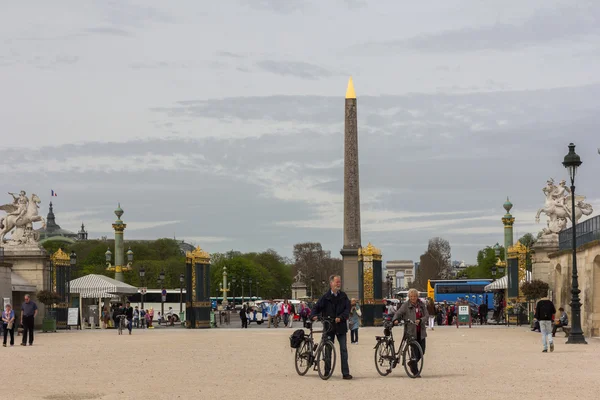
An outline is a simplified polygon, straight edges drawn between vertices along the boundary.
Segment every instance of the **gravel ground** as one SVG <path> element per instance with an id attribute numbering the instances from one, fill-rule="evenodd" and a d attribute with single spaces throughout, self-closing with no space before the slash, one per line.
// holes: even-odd
<path id="1" fill-rule="evenodd" d="M 324 397 L 340 399 L 389 399 L 396 396 L 412 396 L 416 399 L 458 399 L 473 398 L 500 399 L 552 399 L 554 393 L 560 398 L 597 399 L 600 392 L 600 339 L 588 339 L 589 345 L 565 345 L 564 334 L 558 332 L 555 353 L 541 353 L 540 333 L 532 333 L 525 327 L 514 328 L 478 326 L 473 328 L 440 327 L 429 333 L 422 379 L 409 379 L 400 365 L 388 377 L 380 377 L 374 367 L 373 354 L 374 336 L 382 333 L 382 328 L 360 328 L 360 345 L 349 345 L 352 381 L 342 380 L 338 362 L 334 376 L 328 381 L 320 380 L 316 372 L 311 371 L 303 378 L 296 374 L 288 339 L 293 329 L 222 329 L 200 330 L 170 329 L 136 330 L 133 335 L 118 336 L 115 330 L 75 331 L 36 335 L 34 346 L 0 348 L 0 358 L 4 367 L 3 381 L 8 380 L 13 399 L 199 399 L 311 399 Z M 12 368 L 12 375 L 5 374 Z"/>

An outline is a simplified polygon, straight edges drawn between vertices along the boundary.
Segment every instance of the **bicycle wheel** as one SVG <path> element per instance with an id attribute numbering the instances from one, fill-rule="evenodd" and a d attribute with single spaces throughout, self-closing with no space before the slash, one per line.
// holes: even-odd
<path id="1" fill-rule="evenodd" d="M 325 380 L 329 379 L 332 375 L 335 367 L 336 361 L 336 352 L 333 343 L 329 340 L 327 340 L 318 348 L 316 356 L 316 360 L 318 373 L 321 379 Z"/>
<path id="2" fill-rule="evenodd" d="M 422 348 L 418 342 L 413 340 L 409 342 L 404 349 L 403 354 L 403 362 L 405 370 L 408 376 L 412 378 L 416 378 L 420 376 L 423 366 L 424 359 L 423 354 Z"/>
<path id="3" fill-rule="evenodd" d="M 296 348 L 295 359 L 295 366 L 297 373 L 301 376 L 305 375 L 312 364 L 312 342 L 304 340 L 300 346 L 301 347 Z"/>
<path id="4" fill-rule="evenodd" d="M 390 342 L 384 341 L 380 341 L 377 345 L 375 349 L 375 353 L 374 358 L 376 368 L 378 373 L 382 376 L 386 376 L 391 373 L 393 366 L 394 351 L 393 347 Z"/>

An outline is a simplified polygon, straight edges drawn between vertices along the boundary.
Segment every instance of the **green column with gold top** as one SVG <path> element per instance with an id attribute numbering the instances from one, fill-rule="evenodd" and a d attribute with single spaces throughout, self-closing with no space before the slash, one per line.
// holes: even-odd
<path id="1" fill-rule="evenodd" d="M 194 251 L 186 253 L 186 285 L 188 292 L 186 304 L 186 313 L 187 317 L 186 324 L 186 328 L 199 329 L 210 328 L 210 313 L 211 309 L 210 294 L 210 256 L 208 252 L 204 251 L 198 246 Z"/>

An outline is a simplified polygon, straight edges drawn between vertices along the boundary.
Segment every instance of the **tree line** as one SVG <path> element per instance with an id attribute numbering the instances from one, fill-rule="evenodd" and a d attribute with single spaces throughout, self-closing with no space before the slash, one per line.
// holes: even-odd
<path id="1" fill-rule="evenodd" d="M 244 295 L 259 296 L 265 298 L 291 297 L 291 286 L 295 275 L 300 271 L 304 277 L 303 282 L 308 288 L 312 287 L 316 294 L 321 293 L 328 287 L 328 277 L 333 274 L 342 274 L 342 260 L 331 256 L 331 252 L 323 249 L 319 242 L 307 242 L 293 245 L 293 260 L 280 255 L 271 249 L 261 252 L 252 252 L 244 253 L 237 251 L 211 254 L 211 273 L 210 296 L 221 296 L 221 284 L 223 280 L 223 268 L 227 267 L 228 281 L 231 290 L 228 295 L 241 296 L 243 287 Z M 124 273 L 124 282 L 137 287 L 159 288 L 160 284 L 159 277 L 164 272 L 163 288 L 180 288 L 180 274 L 185 274 L 185 256 L 180 249 L 178 241 L 164 238 L 151 241 L 125 241 L 125 252 L 130 248 L 134 254 L 132 270 Z M 114 272 L 106 270 L 105 252 L 109 249 L 114 253 L 114 240 L 86 240 L 72 244 L 49 241 L 42 244 L 50 255 L 60 248 L 68 254 L 73 250 L 77 255 L 77 268 L 72 271 L 72 279 L 91 274 L 96 274 L 114 277 Z M 144 279 L 138 275 L 142 266 L 145 271 Z"/>

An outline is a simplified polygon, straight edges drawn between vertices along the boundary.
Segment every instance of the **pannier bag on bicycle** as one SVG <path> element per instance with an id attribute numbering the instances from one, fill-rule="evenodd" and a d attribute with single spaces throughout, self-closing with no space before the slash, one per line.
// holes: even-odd
<path id="1" fill-rule="evenodd" d="M 290 347 L 293 348 L 299 348 L 303 341 L 304 341 L 305 333 L 303 329 L 299 329 L 295 331 L 294 331 L 292 335 L 290 337 Z"/>

